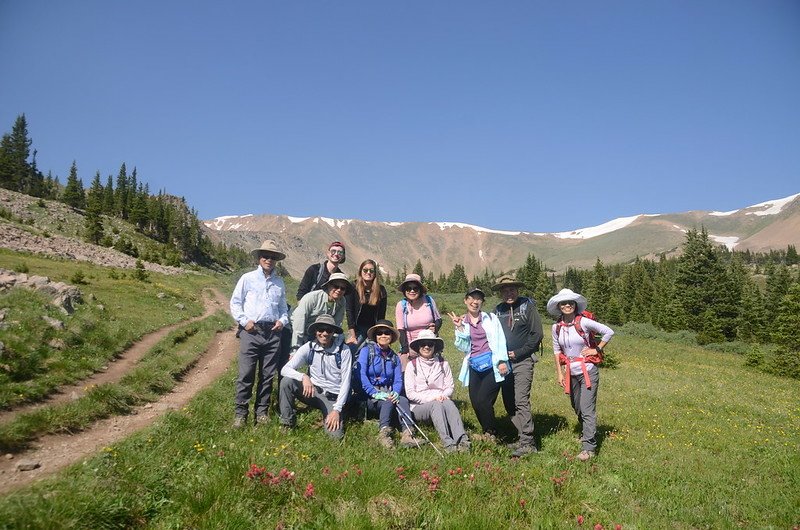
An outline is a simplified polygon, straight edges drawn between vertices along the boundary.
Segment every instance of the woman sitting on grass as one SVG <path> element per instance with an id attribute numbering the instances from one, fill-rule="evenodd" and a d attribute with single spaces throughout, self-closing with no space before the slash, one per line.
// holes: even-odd
<path id="1" fill-rule="evenodd" d="M 572 406 L 577 416 L 582 433 L 581 438 L 582 450 L 576 457 L 583 462 L 593 457 L 597 448 L 596 435 L 596 402 L 599 383 L 599 370 L 597 366 L 603 353 L 603 348 L 610 340 L 614 333 L 612 329 L 583 315 L 587 305 L 586 298 L 568 289 L 563 289 L 547 302 L 547 312 L 557 319 L 552 328 L 552 335 L 558 384 L 569 394 Z M 603 336 L 599 343 L 593 345 L 593 337 L 595 333 Z M 562 365 L 567 366 L 566 370 L 562 369 Z"/>
<path id="2" fill-rule="evenodd" d="M 431 421 L 438 433 L 445 450 L 449 452 L 465 452 L 470 450 L 470 442 L 465 431 L 459 411 L 455 404 L 450 398 L 454 390 L 454 383 L 451 369 L 447 361 L 442 358 L 441 353 L 444 347 L 444 341 L 431 330 L 422 330 L 411 344 L 412 349 L 419 352 L 419 356 L 410 361 L 404 375 L 406 394 L 411 404 L 411 410 L 418 421 Z"/>
<path id="3" fill-rule="evenodd" d="M 369 342 L 360 350 L 358 360 L 362 399 L 366 400 L 367 411 L 377 412 L 379 416 L 379 430 L 378 441 L 385 448 L 390 449 L 394 448 L 392 421 L 393 412 L 398 415 L 399 424 L 403 426 L 400 444 L 406 447 L 416 447 L 410 424 L 404 416 L 411 417 L 408 399 L 401 394 L 403 390 L 403 379 L 399 357 L 391 348 L 391 344 L 398 340 L 399 334 L 389 320 L 379 320 L 376 324 L 368 329 L 366 333 Z"/>
<path id="4" fill-rule="evenodd" d="M 449 314 L 455 326 L 455 346 L 465 354 L 459 377 L 463 385 L 469 387 L 470 401 L 483 431 L 482 439 L 496 444 L 497 430 L 494 406 L 503 381 L 510 372 L 510 365 L 504 331 L 500 322 L 495 314 L 483 312 L 482 307 L 485 297 L 484 293 L 479 288 L 472 288 L 467 291 L 464 301 L 468 312 L 463 316 L 457 316 L 454 312 Z"/>

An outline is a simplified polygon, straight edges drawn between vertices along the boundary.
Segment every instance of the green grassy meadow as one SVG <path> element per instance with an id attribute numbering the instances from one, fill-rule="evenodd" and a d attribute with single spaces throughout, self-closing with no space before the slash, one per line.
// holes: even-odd
<path id="1" fill-rule="evenodd" d="M 376 420 L 350 419 L 343 443 L 330 440 L 321 430 L 316 410 L 298 415 L 299 428 L 289 433 L 280 432 L 275 415 L 269 425 L 231 431 L 234 367 L 183 410 L 168 413 L 154 425 L 49 479 L 0 497 L 0 528 L 510 528 L 577 528 L 601 524 L 606 528 L 791 528 L 800 522 L 800 403 L 796 381 L 746 369 L 742 356 L 619 333 L 610 346 L 620 366 L 602 371 L 597 409 L 601 443 L 597 457 L 585 464 L 577 461 L 576 422 L 566 397 L 556 383 L 548 327 L 543 358 L 537 365 L 532 400 L 541 453 L 512 461 L 507 447 L 475 442 L 472 453 L 440 456 L 430 448 L 388 451 L 378 447 Z M 470 433 L 479 431 L 465 389 L 456 383 L 456 399 Z M 453 326 L 445 317 L 446 356 L 457 373 L 461 360 L 452 344 Z M 514 430 L 498 399 L 496 409 L 506 441 L 513 441 Z M 460 295 L 434 296 L 444 310 L 462 310 Z M 422 426 L 430 438 L 439 441 L 432 426 Z"/>

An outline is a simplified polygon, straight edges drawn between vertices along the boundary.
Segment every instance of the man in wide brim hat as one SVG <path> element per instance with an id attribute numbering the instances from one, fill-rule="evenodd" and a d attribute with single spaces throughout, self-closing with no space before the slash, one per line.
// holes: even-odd
<path id="1" fill-rule="evenodd" d="M 340 271 L 330 275 L 329 280 L 324 284 L 322 289 L 310 291 L 299 300 L 297 306 L 292 313 L 292 334 L 291 349 L 297 349 L 305 342 L 314 336 L 305 334 L 307 323 L 313 321 L 322 314 L 330 315 L 340 328 L 345 316 L 346 294 L 352 292 L 353 288 L 346 275 Z"/>
<path id="2" fill-rule="evenodd" d="M 289 322 L 288 310 L 284 280 L 277 274 L 276 263 L 286 257 L 273 240 L 265 240 L 260 247 L 251 251 L 251 255 L 258 260 L 257 268 L 242 275 L 237 283 L 230 300 L 230 313 L 239 326 L 238 336 L 240 340 L 238 364 L 239 372 L 236 384 L 234 429 L 245 427 L 254 384 L 257 392 L 254 409 L 256 423 L 266 423 L 268 419 L 272 383 L 280 357 L 281 342 L 284 328 Z"/>
<path id="3" fill-rule="evenodd" d="M 500 302 L 494 310 L 502 326 L 512 370 L 510 375 L 503 383 L 501 388 L 503 403 L 519 435 L 519 440 L 513 449 L 512 456 L 518 458 L 538 451 L 535 444 L 534 423 L 530 403 L 535 364 L 539 360 L 536 354 L 543 337 L 543 329 L 535 301 L 520 295 L 520 290 L 525 284 L 507 275 L 501 277 L 492 288 L 500 296 Z"/>
<path id="4" fill-rule="evenodd" d="M 394 326 L 392 322 L 388 320 L 383 319 L 377 321 L 377 323 L 368 329 L 366 334 L 368 339 L 374 342 L 376 341 L 376 333 L 379 329 L 383 329 L 387 330 L 391 333 L 392 337 L 391 343 L 396 342 L 399 338 L 399 332 Z"/>
<path id="5" fill-rule="evenodd" d="M 251 254 L 256 260 L 264 256 L 270 256 L 277 261 L 284 260 L 287 256 L 279 250 L 274 240 L 264 240 L 260 247 L 252 250 Z"/>
<path id="6" fill-rule="evenodd" d="M 556 318 L 561 317 L 561 312 L 559 305 L 561 302 L 572 301 L 576 302 L 576 314 L 579 314 L 586 310 L 588 303 L 585 297 L 579 294 L 574 292 L 571 289 L 565 288 L 549 299 L 547 306 L 547 310 L 549 314 Z"/>

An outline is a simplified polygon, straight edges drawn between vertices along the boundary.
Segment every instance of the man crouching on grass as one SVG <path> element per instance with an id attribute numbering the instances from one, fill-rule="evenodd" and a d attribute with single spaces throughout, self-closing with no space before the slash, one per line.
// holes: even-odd
<path id="1" fill-rule="evenodd" d="M 293 428 L 296 423 L 296 399 L 321 411 L 326 431 L 332 438 L 341 439 L 344 435 L 344 420 L 343 409 L 350 394 L 352 358 L 349 348 L 344 343 L 343 329 L 336 325 L 334 318 L 327 314 L 321 314 L 308 328 L 306 336 L 311 339 L 298 349 L 281 371 L 282 378 L 279 396 L 280 422 L 283 426 Z M 308 366 L 308 374 L 301 373 L 297 369 L 303 366 Z"/>

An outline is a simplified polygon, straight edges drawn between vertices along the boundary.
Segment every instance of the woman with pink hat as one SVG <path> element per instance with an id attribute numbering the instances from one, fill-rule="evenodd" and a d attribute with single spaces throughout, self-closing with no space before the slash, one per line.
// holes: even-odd
<path id="1" fill-rule="evenodd" d="M 413 357 L 419 354 L 409 346 L 417 337 L 422 330 L 429 330 L 438 335 L 442 321 L 441 316 L 432 297 L 427 292 L 419 275 L 415 274 L 408 274 L 403 282 L 397 287 L 404 297 L 396 305 L 395 314 L 401 345 L 400 355 L 403 371 L 408 363 L 409 355 Z"/>
<path id="2" fill-rule="evenodd" d="M 576 457 L 583 462 L 594 457 L 597 448 L 596 435 L 596 402 L 599 383 L 599 369 L 597 365 L 602 358 L 604 348 L 614 334 L 613 329 L 597 322 L 584 313 L 587 307 L 587 299 L 581 295 L 565 288 L 547 302 L 547 311 L 558 320 L 552 327 L 552 335 L 558 384 L 569 394 L 572 406 L 577 416 L 582 433 L 581 438 L 582 450 Z M 595 334 L 603 337 L 596 343 Z"/>

